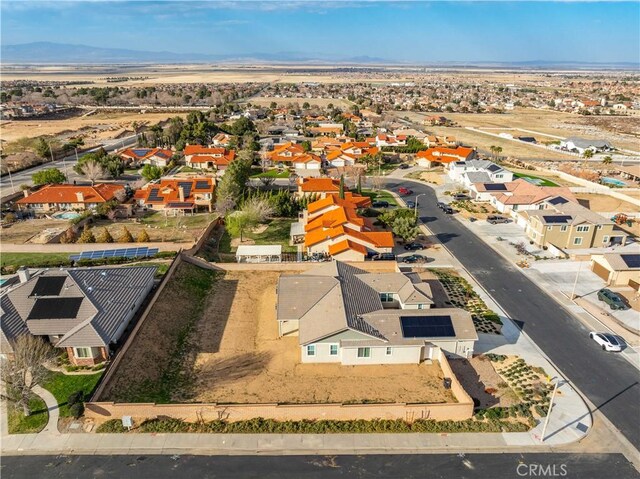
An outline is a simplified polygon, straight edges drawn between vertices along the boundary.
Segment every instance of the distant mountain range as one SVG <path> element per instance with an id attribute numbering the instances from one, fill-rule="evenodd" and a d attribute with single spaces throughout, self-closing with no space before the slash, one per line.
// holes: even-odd
<path id="1" fill-rule="evenodd" d="M 139 64 L 176 63 L 196 63 L 265 64 L 288 63 L 331 65 L 341 64 L 350 65 L 398 65 L 443 68 L 505 68 L 528 69 L 610 69 L 636 70 L 640 69 L 640 62 L 619 62 L 605 63 L 544 61 L 489 62 L 485 61 L 473 62 L 405 62 L 369 56 L 338 57 L 327 54 L 305 54 L 297 52 L 288 52 L 233 54 L 213 54 L 179 53 L 164 51 L 155 52 L 125 49 L 104 48 L 78 44 L 65 44 L 49 42 L 35 42 L 23 44 L 0 45 L 0 62 L 5 63 L 36 64 L 110 64 L 135 63 Z"/>

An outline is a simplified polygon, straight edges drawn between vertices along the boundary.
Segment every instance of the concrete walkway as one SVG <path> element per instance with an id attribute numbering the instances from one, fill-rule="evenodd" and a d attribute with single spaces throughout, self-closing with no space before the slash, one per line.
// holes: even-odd
<path id="1" fill-rule="evenodd" d="M 45 427 L 38 435 L 47 436 L 61 436 L 58 429 L 59 409 L 57 401 L 53 395 L 47 390 L 38 385 L 33 388 L 33 393 L 34 393 L 44 400 L 47 408 L 49 417 L 47 425 Z"/>

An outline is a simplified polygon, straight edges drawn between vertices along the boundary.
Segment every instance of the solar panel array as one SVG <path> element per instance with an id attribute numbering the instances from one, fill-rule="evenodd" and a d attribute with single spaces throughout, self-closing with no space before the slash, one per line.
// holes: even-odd
<path id="1" fill-rule="evenodd" d="M 158 194 L 160 190 L 160 188 L 152 188 L 149 193 L 148 200 L 151 201 L 162 201 L 163 198 Z"/>
<path id="2" fill-rule="evenodd" d="M 169 202 L 166 206 L 169 208 L 178 208 L 182 209 L 189 208 L 193 208 L 195 204 L 188 202 Z"/>
<path id="3" fill-rule="evenodd" d="M 134 149 L 132 150 L 134 154 L 141 157 L 146 155 L 150 150 L 148 149 Z"/>
<path id="4" fill-rule="evenodd" d="M 566 198 L 559 196 L 549 200 L 548 203 L 555 205 L 568 203 L 568 201 Z"/>
<path id="5" fill-rule="evenodd" d="M 204 189 L 209 189 L 210 187 L 209 183 L 206 181 L 196 181 L 195 189 L 199 190 Z"/>
<path id="6" fill-rule="evenodd" d="M 507 187 L 503 184 L 485 184 L 485 189 L 488 191 L 506 191 L 507 189 Z"/>
<path id="7" fill-rule="evenodd" d="M 621 254 L 622 259 L 629 268 L 639 268 L 640 266 L 640 254 Z"/>
<path id="8" fill-rule="evenodd" d="M 66 276 L 40 276 L 37 280 L 35 285 L 31 293 L 31 296 L 57 296 L 62 289 L 66 280 Z"/>
<path id="9" fill-rule="evenodd" d="M 76 261 L 87 259 L 91 260 L 94 259 L 99 259 L 121 257 L 133 258 L 138 257 L 147 257 L 156 255 L 159 251 L 159 248 L 137 247 L 126 248 L 107 250 L 85 251 L 78 255 L 71 255 L 69 260 Z"/>
<path id="10" fill-rule="evenodd" d="M 571 216 L 565 215 L 561 215 L 563 216 L 543 216 L 544 221 L 548 224 L 554 224 L 567 223 L 571 221 L 573 217 Z"/>
<path id="11" fill-rule="evenodd" d="M 451 317 L 447 315 L 441 316 L 404 316 L 400 317 L 403 337 L 408 338 L 422 338 L 445 337 L 455 337 L 455 332 L 452 323 Z"/>
<path id="12" fill-rule="evenodd" d="M 61 297 L 56 298 L 41 298 L 36 300 L 27 318 L 28 320 L 39 319 L 70 319 L 76 317 L 83 299 L 82 297 Z"/>
<path id="13" fill-rule="evenodd" d="M 193 183 L 191 182 L 178 182 L 178 187 L 182 187 L 184 192 L 184 197 L 187 198 L 190 196 L 191 190 Z"/>

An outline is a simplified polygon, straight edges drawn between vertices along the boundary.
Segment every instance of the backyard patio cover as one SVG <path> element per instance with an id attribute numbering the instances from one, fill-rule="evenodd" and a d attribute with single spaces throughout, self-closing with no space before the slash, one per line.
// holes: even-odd
<path id="1" fill-rule="evenodd" d="M 282 245 L 239 245 L 236 254 L 236 258 L 238 262 L 245 261 L 249 259 L 249 258 L 263 262 L 277 262 L 281 261 Z"/>

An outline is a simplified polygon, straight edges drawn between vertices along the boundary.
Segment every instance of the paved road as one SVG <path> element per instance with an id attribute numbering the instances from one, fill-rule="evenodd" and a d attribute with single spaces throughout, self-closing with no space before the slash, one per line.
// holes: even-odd
<path id="1" fill-rule="evenodd" d="M 32 184 L 32 175 L 41 170 L 49 168 L 57 168 L 66 173 L 70 182 L 76 181 L 85 181 L 85 179 L 74 172 L 72 167 L 77 163 L 75 153 L 55 162 L 50 162 L 27 169 L 11 175 L 6 175 L 1 178 L 0 183 L 0 189 L 3 197 L 20 189 L 20 185 L 25 184 Z M 120 139 L 108 140 L 104 142 L 104 149 L 109 152 L 121 148 L 134 145 L 136 142 L 136 135 Z M 81 157 L 90 152 L 98 150 L 95 148 L 86 152 L 77 155 Z"/>
<path id="2" fill-rule="evenodd" d="M 416 194 L 426 194 L 419 201 L 419 216 L 427 226 L 475 278 L 558 367 L 561 372 L 582 391 L 597 408 L 608 418 L 638 450 L 640 445 L 640 388 L 638 371 L 620 355 L 603 352 L 588 336 L 588 331 L 582 324 L 515 267 L 452 216 L 444 214 L 436 205 L 437 200 L 434 190 L 428 186 L 407 180 L 386 179 L 386 187 L 395 191 L 401 185 L 409 186 Z"/>
<path id="3" fill-rule="evenodd" d="M 455 454 L 437 455 L 428 455 L 302 456 L 79 456 L 27 456 L 3 457 L 1 471 L 3 479 L 60 478 L 96 477 L 126 479 L 199 478 L 321 479 L 337 477 L 362 478 L 430 478 L 470 479 L 535 477 L 540 478 L 562 477 L 572 479 L 594 479 L 614 476 L 618 479 L 639 478 L 639 474 L 621 454 L 481 454 L 461 455 Z"/>

